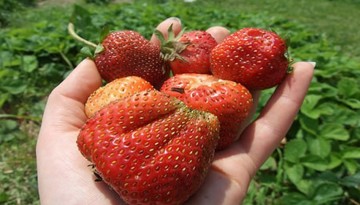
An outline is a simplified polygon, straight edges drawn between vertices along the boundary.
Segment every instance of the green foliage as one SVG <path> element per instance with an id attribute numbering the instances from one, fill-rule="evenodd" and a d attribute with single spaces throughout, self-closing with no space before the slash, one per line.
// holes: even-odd
<path id="1" fill-rule="evenodd" d="M 99 5 L 109 4 L 112 0 L 88 0 L 84 1 L 87 3 L 91 3 Z"/>
<path id="2" fill-rule="evenodd" d="M 67 31 L 67 25 L 70 19 L 75 23 L 77 34 L 95 43 L 100 41 L 102 27 L 108 27 L 112 30 L 125 29 L 136 30 L 149 39 L 156 25 L 166 18 L 177 15 L 188 29 L 204 29 L 214 25 L 224 26 L 232 31 L 249 26 L 272 29 L 281 35 L 290 37 L 289 50 L 294 60 L 317 61 L 316 72 L 308 94 L 298 116 L 286 137 L 288 142 L 283 147 L 279 147 L 264 165 L 251 184 L 245 204 L 350 204 L 350 201 L 360 203 L 360 130 L 359 126 L 360 100 L 360 62 L 351 59 L 336 49 L 335 44 L 327 39 L 325 34 L 311 32 L 303 25 L 283 17 L 267 13 L 229 12 L 208 1 L 199 1 L 192 3 L 173 1 L 146 1 L 138 0 L 133 3 L 111 4 L 100 7 L 94 4 L 65 7 L 54 7 L 34 8 L 9 16 L 9 23 L 0 33 L 0 150 L 2 150 L 0 172 L 8 173 L 0 176 L 0 203 L 13 204 L 18 200 L 26 204 L 38 203 L 36 189 L 36 176 L 34 156 L 35 139 L 47 96 L 83 58 L 79 52 L 83 46 L 70 37 Z M 259 109 L 264 106 L 273 89 L 263 91 Z M 23 168 L 15 170 L 15 166 Z M 18 15 L 23 16 L 19 21 Z M 23 179 L 24 175 L 30 177 Z"/>
<path id="3" fill-rule="evenodd" d="M 32 6 L 35 4 L 35 0 L 0 0 L 0 28 L 6 26 L 9 22 L 8 18 L 10 17 L 12 13 L 17 11 L 18 10 L 22 10 L 27 6 Z"/>

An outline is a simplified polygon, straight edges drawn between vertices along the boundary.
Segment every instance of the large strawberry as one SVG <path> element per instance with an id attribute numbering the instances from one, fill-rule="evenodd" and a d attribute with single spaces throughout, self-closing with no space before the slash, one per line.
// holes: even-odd
<path id="1" fill-rule="evenodd" d="M 143 37 L 142 35 L 135 31 L 127 30 L 116 31 L 108 33 L 99 45 L 96 45 L 83 39 L 74 32 L 73 24 L 69 24 L 69 31 L 74 37 L 91 46 L 96 48 L 94 58 L 95 63 L 100 74 L 103 79 L 108 82 L 120 77 L 133 76 L 138 76 L 143 78 L 155 86 L 160 86 L 167 78 L 169 74 L 169 70 L 160 56 L 160 46 L 152 43 Z"/>
<path id="2" fill-rule="evenodd" d="M 284 78 L 288 70 L 288 60 L 285 56 L 287 48 L 285 41 L 280 36 L 273 32 L 257 28 L 243 28 L 227 37 L 212 50 L 211 55 L 211 60 L 212 72 L 214 76 L 224 79 L 235 81 L 245 86 L 250 90 L 259 89 L 264 89 L 272 87 L 280 83 Z"/>
<path id="3" fill-rule="evenodd" d="M 216 146 L 218 141 L 219 123 L 217 117 L 210 113 L 194 110 L 187 107 L 179 100 L 164 93 L 154 90 L 140 92 L 121 100 L 114 101 L 106 106 L 89 119 L 82 128 L 78 137 L 77 144 L 82 154 L 93 163 L 97 172 L 105 182 L 109 184 L 122 198 L 127 204 L 181 204 L 197 191 L 204 180 L 213 159 Z"/>
<path id="4" fill-rule="evenodd" d="M 118 100 L 129 96 L 141 91 L 153 89 L 153 86 L 147 81 L 139 77 L 135 76 L 130 76 L 126 77 L 120 78 L 114 80 L 110 82 L 104 86 L 99 88 L 94 92 L 90 95 L 85 105 L 85 112 L 88 117 L 92 117 L 96 112 L 114 100 Z"/>
<path id="5" fill-rule="evenodd" d="M 220 140 L 217 149 L 221 150 L 225 148 L 238 138 L 241 125 L 244 120 L 248 115 L 253 104 L 252 94 L 243 86 L 241 84 L 226 80 L 219 79 L 211 75 L 203 74 L 178 74 L 166 80 L 160 90 L 181 100 L 188 106 L 194 109 L 210 112 L 216 115 L 220 122 Z"/>
<path id="6" fill-rule="evenodd" d="M 168 32 L 169 36 L 167 40 L 164 38 L 161 32 L 157 31 L 155 33 L 161 41 L 161 50 L 164 60 L 168 62 L 172 71 L 174 75 L 184 73 L 195 73 L 210 74 L 210 52 L 217 44 L 216 40 L 208 33 L 206 31 L 198 30 L 191 31 L 185 32 L 184 30 L 175 36 L 170 25 Z"/>

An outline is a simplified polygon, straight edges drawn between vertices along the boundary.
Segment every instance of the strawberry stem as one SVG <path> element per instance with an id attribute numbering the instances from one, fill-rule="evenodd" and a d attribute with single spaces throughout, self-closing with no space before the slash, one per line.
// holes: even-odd
<path id="1" fill-rule="evenodd" d="M 97 47 L 97 45 L 81 37 L 76 33 L 74 28 L 74 24 L 70 22 L 68 25 L 68 31 L 72 37 L 81 42 L 87 45 L 96 49 Z"/>

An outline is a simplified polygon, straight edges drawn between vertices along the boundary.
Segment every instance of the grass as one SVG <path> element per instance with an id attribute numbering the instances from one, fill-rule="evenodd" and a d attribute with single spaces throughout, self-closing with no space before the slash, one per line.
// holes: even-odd
<path id="1" fill-rule="evenodd" d="M 18 132 L 12 132 L 12 136 L 6 133 L 2 133 L 2 140 L 0 144 L 0 148 L 1 152 L 0 157 L 0 172 L 2 173 L 0 176 L 0 203 L 5 205 L 10 204 L 18 205 L 23 204 L 38 204 L 37 179 L 36 172 L 35 151 L 36 138 L 39 126 L 34 124 L 31 122 L 23 122 L 18 128 L 17 126 Z M 12 124 L 14 121 L 8 120 L 1 123 Z M 8 127 L 12 127 L 10 124 Z"/>

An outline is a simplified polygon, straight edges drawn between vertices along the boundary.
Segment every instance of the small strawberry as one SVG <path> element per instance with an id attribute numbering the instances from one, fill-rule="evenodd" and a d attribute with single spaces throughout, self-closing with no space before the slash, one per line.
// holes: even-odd
<path id="1" fill-rule="evenodd" d="M 170 67 L 174 75 L 184 73 L 195 73 L 210 74 L 210 52 L 217 44 L 216 40 L 208 33 L 205 31 L 199 30 L 184 32 L 184 30 L 180 32 L 176 37 L 172 31 L 171 25 L 168 31 L 169 36 L 166 41 L 161 32 L 157 31 L 155 33 L 158 37 L 162 43 L 161 51 L 165 61 L 169 62 Z"/>
<path id="2" fill-rule="evenodd" d="M 135 76 L 129 76 L 127 77 L 119 78 L 112 81 L 104 86 L 99 88 L 94 92 L 90 95 L 85 105 L 85 112 L 88 117 L 92 117 L 97 111 L 111 102 L 115 100 L 119 100 L 134 94 L 138 92 L 146 90 L 153 89 L 153 86 L 147 81 L 139 77 Z"/>
<path id="3" fill-rule="evenodd" d="M 178 74 L 166 80 L 160 90 L 183 101 L 188 107 L 212 113 L 217 116 L 220 122 L 220 138 L 217 150 L 221 150 L 224 149 L 239 137 L 240 127 L 245 118 L 249 115 L 250 110 L 253 104 L 252 96 L 246 88 L 240 84 L 231 81 L 219 79 L 211 75 L 203 74 Z"/>
<path id="4" fill-rule="evenodd" d="M 203 182 L 214 157 L 215 148 L 218 141 L 219 121 L 213 114 L 187 108 L 180 100 L 155 90 L 149 90 L 140 92 L 118 101 L 114 101 L 103 108 L 87 121 L 80 131 L 77 141 L 79 149 L 84 156 L 94 164 L 97 174 L 119 194 L 127 204 L 181 204 L 197 191 Z"/>
<path id="5" fill-rule="evenodd" d="M 99 45 L 96 45 L 83 39 L 74 32 L 73 24 L 69 23 L 69 32 L 77 39 L 95 48 L 95 52 L 94 61 L 101 76 L 105 81 L 110 82 L 116 78 L 130 76 L 138 76 L 143 78 L 155 86 L 160 86 L 167 78 L 169 74 L 169 70 L 160 56 L 160 46 L 153 44 L 137 32 L 129 30 L 116 31 L 108 33 Z"/>
<path id="6" fill-rule="evenodd" d="M 285 56 L 287 48 L 285 41 L 279 36 L 273 32 L 257 28 L 243 28 L 225 38 L 223 42 L 218 44 L 211 52 L 211 63 L 213 75 L 222 79 L 231 80 L 240 83 L 251 90 L 259 90 L 272 87 L 280 83 L 284 78 L 288 70 L 289 62 Z"/>

